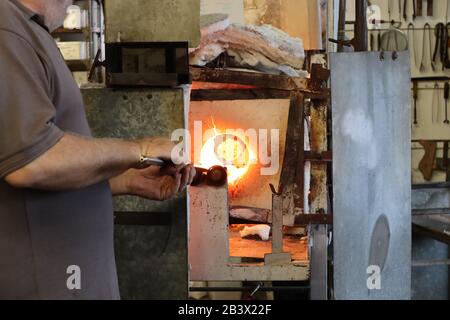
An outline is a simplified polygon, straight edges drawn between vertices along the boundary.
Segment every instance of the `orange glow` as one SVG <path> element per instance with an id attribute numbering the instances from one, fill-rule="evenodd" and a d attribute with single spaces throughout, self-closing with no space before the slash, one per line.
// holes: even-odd
<path id="1" fill-rule="evenodd" d="M 218 133 L 216 129 L 216 134 L 205 142 L 201 150 L 200 165 L 203 167 L 208 168 L 219 165 L 227 168 L 228 174 L 228 181 L 230 185 L 236 184 L 248 171 L 252 162 L 255 158 L 255 157 L 244 137 L 240 137 L 236 135 Z"/>

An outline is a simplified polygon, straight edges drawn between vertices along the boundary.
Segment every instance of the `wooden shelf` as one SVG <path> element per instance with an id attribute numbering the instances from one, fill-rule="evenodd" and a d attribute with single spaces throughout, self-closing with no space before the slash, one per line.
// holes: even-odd
<path id="1" fill-rule="evenodd" d="M 76 0 L 73 4 L 80 6 L 82 10 L 86 10 L 89 15 L 89 23 L 86 27 L 75 29 L 69 29 L 61 27 L 52 32 L 52 36 L 56 39 L 58 38 L 63 42 L 70 41 L 83 41 L 87 42 L 88 50 L 88 56 L 93 58 L 101 46 L 101 40 L 102 28 L 100 27 L 102 14 L 100 8 L 101 0 Z M 79 60 L 65 60 L 67 65 L 72 72 L 84 72 L 89 71 L 93 62 L 91 59 L 83 59 Z M 93 23 L 93 19 L 95 19 L 95 23 Z M 94 26 L 90 26 L 92 22 Z"/>

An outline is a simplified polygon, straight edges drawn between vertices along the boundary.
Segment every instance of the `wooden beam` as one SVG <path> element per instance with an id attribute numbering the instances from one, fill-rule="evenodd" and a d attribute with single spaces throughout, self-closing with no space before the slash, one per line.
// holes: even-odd
<path id="1" fill-rule="evenodd" d="M 286 90 L 266 89 L 255 89 L 221 90 L 215 90 L 203 89 L 201 90 L 192 90 L 191 95 L 191 101 L 210 101 L 233 100 L 244 100 L 267 99 L 290 99 L 291 92 Z"/>
<path id="2" fill-rule="evenodd" d="M 287 90 L 291 90 L 306 89 L 308 86 L 308 80 L 305 78 L 296 78 L 283 75 L 275 75 L 262 73 L 241 71 L 235 71 L 224 69 L 216 69 L 192 67 L 190 69 L 193 81 L 220 83 L 230 83 L 246 85 L 253 85 L 261 88 Z"/>

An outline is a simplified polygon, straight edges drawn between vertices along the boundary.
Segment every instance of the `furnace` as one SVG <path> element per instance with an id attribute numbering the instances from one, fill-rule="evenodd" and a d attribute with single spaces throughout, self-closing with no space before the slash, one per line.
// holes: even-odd
<path id="1" fill-rule="evenodd" d="M 203 79 L 202 83 L 194 82 L 188 113 L 188 127 L 191 134 L 191 153 L 193 162 L 202 165 L 222 165 L 228 169 L 228 184 L 218 187 L 200 185 L 190 188 L 188 201 L 189 219 L 189 245 L 188 249 L 189 277 L 190 281 L 305 281 L 310 279 L 310 250 L 308 233 L 306 232 L 305 213 L 309 213 L 309 202 L 310 172 L 306 164 L 305 149 L 309 148 L 309 128 L 306 122 L 305 105 L 310 103 L 313 95 L 318 99 L 327 97 L 327 93 L 319 86 L 316 91 L 308 89 L 310 82 L 305 79 L 304 85 L 280 88 L 280 83 L 290 78 L 283 76 L 272 76 L 265 86 L 279 86 L 278 90 L 272 91 L 255 86 L 249 89 L 250 83 L 240 84 L 250 73 L 242 71 L 227 71 L 235 83 L 220 84 L 221 70 L 209 71 L 215 73 L 213 78 L 208 76 L 208 70 L 201 75 L 194 76 L 194 80 Z M 255 79 L 268 75 L 252 74 Z M 207 81 L 216 82 L 213 86 Z"/>

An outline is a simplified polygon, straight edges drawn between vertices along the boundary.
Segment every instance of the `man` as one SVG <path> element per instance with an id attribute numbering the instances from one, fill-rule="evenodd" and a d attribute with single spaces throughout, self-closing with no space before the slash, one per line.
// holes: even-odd
<path id="1" fill-rule="evenodd" d="M 135 141 L 91 138 L 80 91 L 74 81 L 50 33 L 63 23 L 67 7 L 73 2 L 66 0 L 0 0 L 0 299 L 119 299 L 119 295 L 113 247 L 113 220 L 112 195 L 135 195 L 154 200 L 167 200 L 192 182 L 196 171 L 191 165 L 174 167 L 170 175 L 162 175 L 159 168 L 140 169 L 141 156 L 170 159 L 174 145 L 169 139 L 151 138 Z M 67 286 L 72 270 L 80 271 L 82 288 Z"/>

